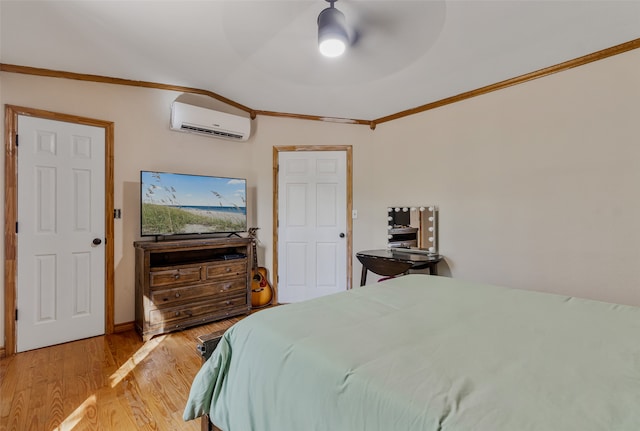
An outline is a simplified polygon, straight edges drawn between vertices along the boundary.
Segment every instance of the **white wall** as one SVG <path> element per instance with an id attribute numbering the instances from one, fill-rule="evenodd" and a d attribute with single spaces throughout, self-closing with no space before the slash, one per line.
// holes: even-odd
<path id="1" fill-rule="evenodd" d="M 391 204 L 438 204 L 440 208 L 440 251 L 447 257 L 441 273 L 460 278 L 631 304 L 640 306 L 640 277 L 634 266 L 640 259 L 640 235 L 634 225 L 639 218 L 640 151 L 638 122 L 640 91 L 640 49 L 591 64 L 469 100 L 379 125 L 374 132 L 369 127 L 260 116 L 254 123 L 255 134 L 247 143 L 236 143 L 174 132 L 168 129 L 169 105 L 180 94 L 175 92 L 6 73 L 0 73 L 0 102 L 115 122 L 115 208 L 122 208 L 123 218 L 115 221 L 115 323 L 122 323 L 134 320 L 134 259 L 132 243 L 139 237 L 138 181 L 140 169 L 247 177 L 250 225 L 259 226 L 261 264 L 272 267 L 272 147 L 279 145 L 353 145 L 354 167 L 354 209 L 358 209 L 358 219 L 354 221 L 354 251 L 385 246 L 386 236 L 386 207 Z M 360 265 L 354 257 L 353 285 L 359 285 Z M 0 334 L 4 334 L 2 315 L 5 306 L 0 303 Z"/>
<path id="2" fill-rule="evenodd" d="M 581 67 L 458 103 L 381 125 L 376 131 L 367 163 L 357 159 L 358 172 L 355 197 L 361 214 L 384 212 L 383 204 L 404 201 L 410 204 L 437 203 L 440 208 L 440 249 L 455 277 L 521 288 L 546 291 L 616 302 L 640 305 L 640 274 L 635 267 L 640 261 L 640 230 L 636 227 L 640 216 L 640 49 Z M 389 181 L 378 181 L 372 189 L 363 188 L 364 178 L 374 178 L 385 165 Z M 387 161 L 400 159 L 404 153 L 407 159 L 394 168 Z M 365 232 L 357 227 L 356 235 L 364 247 Z M 377 219 L 370 222 L 381 226 L 382 221 Z"/>

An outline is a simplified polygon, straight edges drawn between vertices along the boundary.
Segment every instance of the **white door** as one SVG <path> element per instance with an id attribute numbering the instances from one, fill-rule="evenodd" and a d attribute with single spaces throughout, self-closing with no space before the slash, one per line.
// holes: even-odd
<path id="1" fill-rule="evenodd" d="M 17 290 L 17 352 L 103 334 L 105 330 L 105 198 L 105 134 L 103 128 L 19 115 L 18 122 L 18 181 Z"/>
<path id="2" fill-rule="evenodd" d="M 278 187 L 278 214 L 279 218 L 278 233 L 278 299 L 280 303 L 296 302 L 345 290 L 347 286 L 347 231 L 346 201 L 347 197 L 346 174 L 346 151 L 296 151 L 294 152 L 279 152 Z"/>

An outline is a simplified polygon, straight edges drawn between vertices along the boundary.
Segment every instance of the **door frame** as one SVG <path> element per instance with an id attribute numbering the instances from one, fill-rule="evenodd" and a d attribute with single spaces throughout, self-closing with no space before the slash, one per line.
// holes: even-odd
<path id="1" fill-rule="evenodd" d="M 279 187 L 279 152 L 314 151 L 314 152 L 329 151 L 342 151 L 346 152 L 346 204 L 347 245 L 346 256 L 347 260 L 346 270 L 347 274 L 346 286 L 347 290 L 352 289 L 352 232 L 353 222 L 352 218 L 353 198 L 352 190 L 353 188 L 353 173 L 352 146 L 348 145 L 340 146 L 334 146 L 330 145 L 324 146 L 274 146 L 273 149 L 273 255 L 273 278 L 272 282 L 274 294 L 274 304 L 278 303 L 278 227 Z"/>
<path id="2" fill-rule="evenodd" d="M 16 232 L 18 187 L 17 168 L 17 146 L 16 138 L 18 131 L 18 119 L 19 115 L 92 126 L 104 129 L 105 137 L 105 333 L 110 334 L 114 332 L 114 223 L 113 219 L 114 199 L 114 154 L 113 150 L 114 142 L 114 123 L 112 122 L 48 111 L 5 104 L 5 176 L 4 189 L 5 193 L 4 260 L 4 294 L 5 352 L 7 356 L 15 354 L 16 348 L 16 326 L 15 321 L 17 290 L 16 278 L 17 274 L 17 236 Z"/>

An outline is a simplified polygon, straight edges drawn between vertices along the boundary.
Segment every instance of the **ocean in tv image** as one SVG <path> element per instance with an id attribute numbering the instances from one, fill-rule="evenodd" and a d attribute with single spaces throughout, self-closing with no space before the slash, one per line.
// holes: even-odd
<path id="1" fill-rule="evenodd" d="M 157 172 L 141 171 L 141 236 L 148 236 L 243 232 L 247 230 L 246 202 L 246 179 Z"/>

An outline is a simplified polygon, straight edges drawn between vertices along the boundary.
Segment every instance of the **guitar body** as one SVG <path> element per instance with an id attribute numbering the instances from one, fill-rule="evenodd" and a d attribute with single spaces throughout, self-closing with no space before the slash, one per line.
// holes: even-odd
<path id="1" fill-rule="evenodd" d="M 258 308 L 270 304 L 273 296 L 273 291 L 267 279 L 267 270 L 263 267 L 257 267 L 252 271 L 251 294 L 251 302 L 253 308 Z"/>

